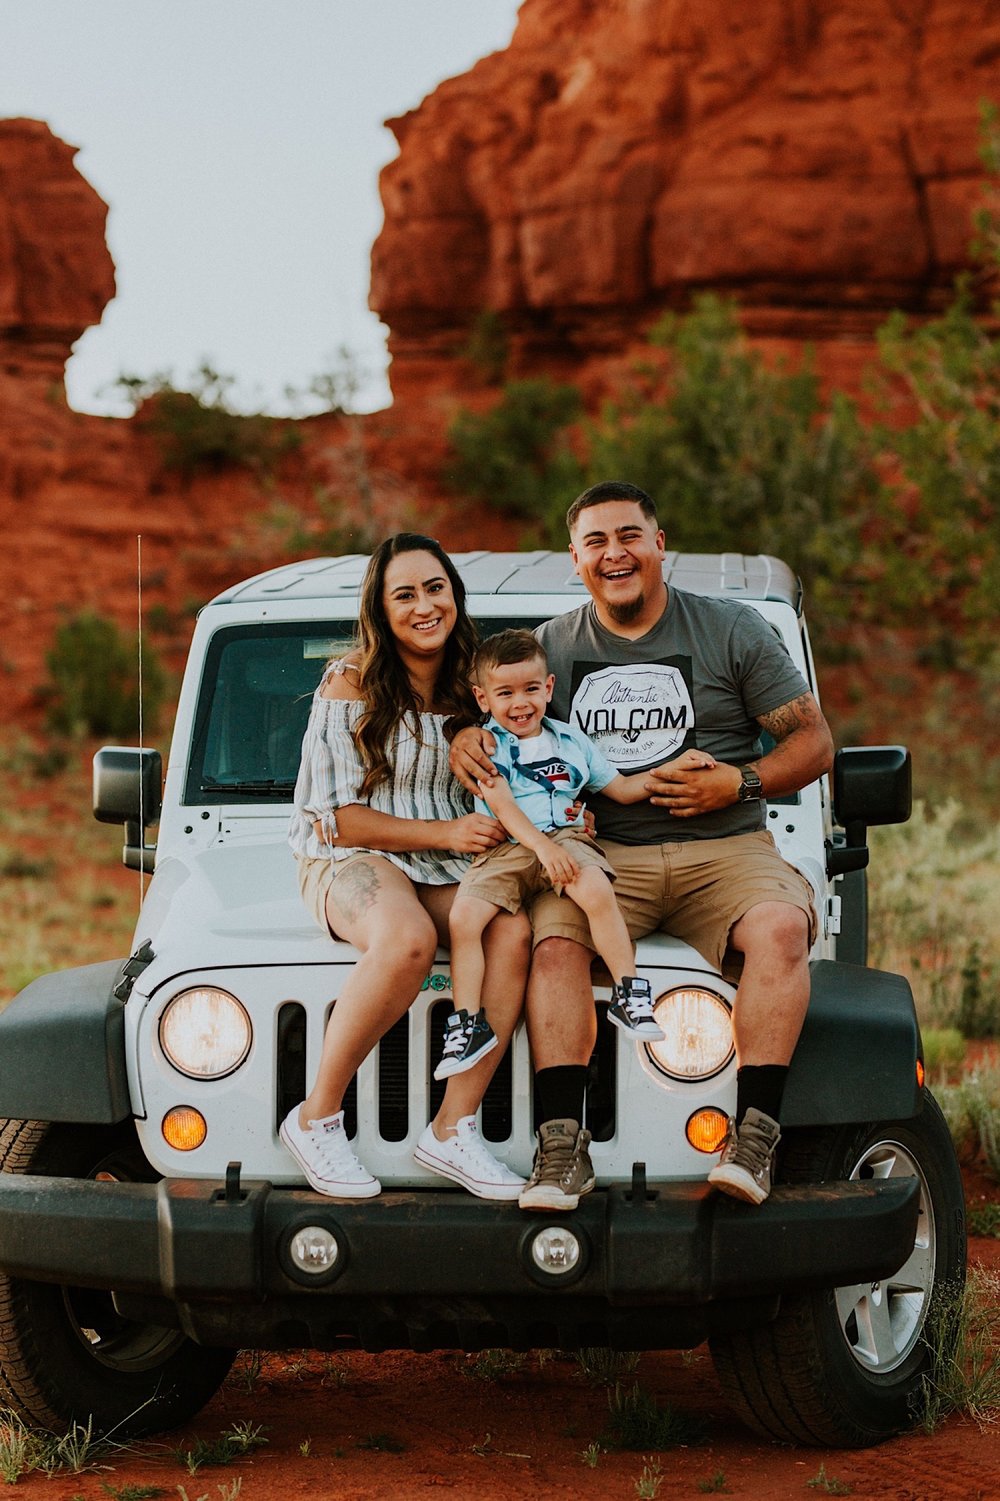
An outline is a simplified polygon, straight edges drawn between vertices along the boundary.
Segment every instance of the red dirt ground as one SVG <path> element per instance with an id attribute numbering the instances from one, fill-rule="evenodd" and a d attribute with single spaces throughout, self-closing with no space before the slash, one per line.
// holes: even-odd
<path id="1" fill-rule="evenodd" d="M 702 1441 L 655 1454 L 602 1452 L 592 1468 L 582 1456 L 607 1425 L 607 1389 L 589 1384 L 572 1358 L 526 1356 L 520 1368 L 488 1381 L 476 1376 L 476 1357 L 454 1354 L 265 1355 L 258 1373 L 243 1355 L 229 1380 L 196 1423 L 134 1453 L 111 1454 L 108 1468 L 77 1475 L 26 1476 L 13 1494 L 31 1501 L 105 1501 L 110 1496 L 186 1495 L 189 1501 L 224 1501 L 238 1477 L 240 1501 L 371 1501 L 387 1496 L 399 1501 L 444 1494 L 481 1501 L 518 1501 L 539 1498 L 634 1498 L 645 1466 L 660 1480 L 660 1500 L 710 1492 L 769 1501 L 834 1494 L 894 1501 L 996 1501 L 1000 1496 L 1000 1428 L 981 1428 L 968 1418 L 949 1418 L 932 1434 L 918 1432 L 864 1452 L 787 1448 L 760 1442 L 732 1418 L 720 1393 L 706 1348 L 687 1356 L 672 1352 L 643 1355 L 636 1377 L 649 1394 L 705 1427 Z M 268 1443 L 223 1467 L 188 1472 L 183 1457 L 198 1437 L 209 1443 L 237 1423 L 261 1425 Z M 977 1239 L 970 1246 L 972 1264 L 1000 1273 L 1000 1241 Z"/>

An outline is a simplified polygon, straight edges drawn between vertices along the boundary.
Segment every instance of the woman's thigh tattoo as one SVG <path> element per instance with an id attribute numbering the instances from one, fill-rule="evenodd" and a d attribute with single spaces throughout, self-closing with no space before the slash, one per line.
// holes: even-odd
<path id="1" fill-rule="evenodd" d="M 331 893 L 337 906 L 348 920 L 355 921 L 371 909 L 377 900 L 381 890 L 381 885 L 378 873 L 370 864 L 358 862 L 350 865 L 336 877 Z"/>

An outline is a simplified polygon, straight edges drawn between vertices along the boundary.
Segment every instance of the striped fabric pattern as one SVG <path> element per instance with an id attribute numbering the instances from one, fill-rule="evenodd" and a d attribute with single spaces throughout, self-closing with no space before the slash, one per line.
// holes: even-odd
<path id="1" fill-rule="evenodd" d="M 357 849 L 335 846 L 327 841 L 337 835 L 336 810 L 346 805 L 362 803 L 380 812 L 408 819 L 454 819 L 469 812 L 472 804 L 448 768 L 448 745 L 444 732 L 445 716 L 421 712 L 415 734 L 408 717 L 401 725 L 388 759 L 394 767 L 394 779 L 379 786 L 372 794 L 363 798 L 359 792 L 364 770 L 355 741 L 355 729 L 365 706 L 360 700 L 325 699 L 317 689 L 304 739 L 288 839 L 295 854 L 339 861 L 358 853 Z M 417 882 L 434 886 L 459 882 L 468 864 L 468 856 L 430 850 L 415 852 L 378 852 Z M 321 840 L 312 826 L 318 820 L 328 837 Z"/>

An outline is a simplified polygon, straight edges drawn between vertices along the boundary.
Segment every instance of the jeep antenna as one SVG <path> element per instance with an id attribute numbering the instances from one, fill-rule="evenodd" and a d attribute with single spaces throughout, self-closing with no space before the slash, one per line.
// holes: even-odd
<path id="1" fill-rule="evenodd" d="M 140 852 L 139 861 L 139 907 L 140 913 L 144 896 L 145 834 L 144 805 L 144 776 L 142 772 L 143 730 L 143 683 L 142 660 L 143 634 L 142 583 L 142 535 L 137 533 L 137 672 L 138 734 L 140 757 L 139 798 Z"/>

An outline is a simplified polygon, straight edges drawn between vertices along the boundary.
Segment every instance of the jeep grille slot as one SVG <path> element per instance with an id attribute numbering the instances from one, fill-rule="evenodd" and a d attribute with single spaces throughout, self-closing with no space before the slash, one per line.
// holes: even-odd
<path id="1" fill-rule="evenodd" d="M 276 1124 L 280 1124 L 294 1106 L 306 1097 L 306 1009 L 301 1003 L 289 1001 L 279 1007 L 276 1022 L 276 1093 L 275 1100 Z"/>
<path id="2" fill-rule="evenodd" d="M 484 1096 L 481 1115 L 481 1133 L 484 1139 L 493 1142 L 507 1142 L 513 1133 L 513 1077 L 511 1048 L 507 1048 Z M 433 1080 L 433 1070 L 440 1058 L 442 1040 L 448 1015 L 453 1011 L 453 1002 L 443 1001 L 432 1006 L 429 1021 L 431 1044 L 431 1055 L 429 1063 L 430 1099 L 430 1118 L 434 1117 L 439 1109 L 445 1092 L 446 1081 Z"/>
<path id="3" fill-rule="evenodd" d="M 589 1062 L 586 1092 L 586 1126 L 595 1141 L 607 1141 L 614 1137 L 616 1129 L 617 1071 L 617 1032 L 607 1019 L 607 1008 L 601 1004 L 597 1009 L 598 1025 L 594 1051 Z"/>
<path id="4" fill-rule="evenodd" d="M 406 1012 L 382 1038 L 378 1050 L 378 1109 L 379 1133 L 383 1140 L 397 1142 L 406 1140 L 409 1129 L 409 1096 L 410 1074 L 409 1012 Z"/>

